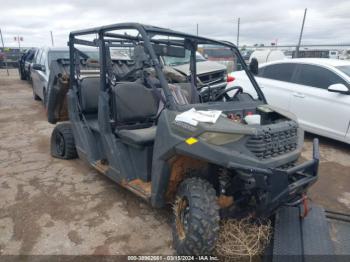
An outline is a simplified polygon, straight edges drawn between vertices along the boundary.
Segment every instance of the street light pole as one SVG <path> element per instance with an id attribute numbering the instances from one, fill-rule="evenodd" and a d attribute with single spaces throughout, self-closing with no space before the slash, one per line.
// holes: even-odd
<path id="1" fill-rule="evenodd" d="M 52 46 L 54 46 L 54 40 L 52 31 L 50 31 L 51 38 Z"/>
<path id="2" fill-rule="evenodd" d="M 18 52 L 18 60 L 20 60 L 21 54 L 21 47 L 20 43 L 22 36 L 21 39 L 19 35 L 17 35 L 18 49 L 19 49 Z"/>
<path id="3" fill-rule="evenodd" d="M 18 35 L 17 37 L 19 52 L 21 47 L 20 42 L 20 36 Z"/>
<path id="4" fill-rule="evenodd" d="M 236 43 L 238 49 L 239 46 L 239 42 L 240 32 L 240 18 L 238 18 L 237 31 L 237 45 Z"/>

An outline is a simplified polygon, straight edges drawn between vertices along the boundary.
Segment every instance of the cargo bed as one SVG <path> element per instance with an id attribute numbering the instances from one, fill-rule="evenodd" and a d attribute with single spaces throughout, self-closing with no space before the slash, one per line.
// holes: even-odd
<path id="1" fill-rule="evenodd" d="M 263 262 L 283 262 L 296 261 L 300 262 L 319 261 L 337 261 L 341 262 L 350 261 L 350 215 L 329 211 L 325 211 L 322 207 L 312 204 L 308 214 L 305 218 L 301 219 L 301 215 L 305 212 L 299 207 L 284 207 L 275 215 L 273 238 L 271 243 L 265 254 Z"/>

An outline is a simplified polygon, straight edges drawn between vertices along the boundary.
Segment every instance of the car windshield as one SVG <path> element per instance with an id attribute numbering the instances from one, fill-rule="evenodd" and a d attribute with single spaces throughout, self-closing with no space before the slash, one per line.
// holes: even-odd
<path id="1" fill-rule="evenodd" d="M 179 57 L 163 56 L 165 65 L 172 66 L 187 64 L 191 63 L 190 62 L 190 51 L 188 50 L 186 50 L 185 55 L 185 57 Z M 198 52 L 196 52 L 196 60 L 197 62 L 206 61 L 206 59 Z"/>
<path id="2" fill-rule="evenodd" d="M 69 52 L 68 50 L 66 51 L 50 51 L 49 54 L 49 64 L 51 64 L 51 62 L 56 60 L 59 59 L 69 59 Z"/>
<path id="3" fill-rule="evenodd" d="M 350 65 L 346 66 L 341 66 L 335 67 L 344 73 L 348 76 L 350 77 Z"/>

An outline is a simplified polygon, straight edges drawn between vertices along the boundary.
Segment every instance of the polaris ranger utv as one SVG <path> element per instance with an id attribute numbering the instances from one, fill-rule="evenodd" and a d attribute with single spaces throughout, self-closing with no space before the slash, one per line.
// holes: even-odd
<path id="1" fill-rule="evenodd" d="M 70 53 L 69 78 L 62 76 L 58 83 L 64 86 L 59 89 L 67 91 L 66 95 L 57 95 L 56 107 L 49 108 L 55 121 L 70 120 L 59 124 L 53 130 L 51 141 L 51 152 L 53 156 L 65 159 L 79 157 L 85 160 L 97 170 L 158 208 L 170 203 L 174 205 L 173 241 L 177 254 L 209 254 L 213 250 L 219 229 L 220 215 L 238 215 L 271 216 L 281 205 L 298 205 L 303 199 L 308 188 L 317 180 L 319 159 L 318 150 L 318 140 L 314 141 L 314 154 L 312 160 L 302 163 L 297 163 L 303 144 L 303 132 L 291 114 L 271 107 L 267 104 L 263 94 L 234 44 L 196 36 L 156 27 L 133 23 L 124 23 L 71 32 L 69 42 Z M 196 72 L 196 50 L 201 45 L 214 45 L 231 51 L 241 64 L 257 93 L 257 100 L 238 86 L 225 90 L 208 85 L 200 87 Z M 159 61 L 160 57 L 184 57 L 187 49 L 191 54 L 189 77 L 178 77 L 177 72 L 163 66 Z M 82 69 L 78 52 L 80 46 L 99 47 L 99 68 L 92 71 Z M 112 60 L 110 55 L 113 50 L 128 52 L 134 63 L 124 63 Z M 68 111 L 60 110 L 67 99 Z M 229 97 L 228 92 L 233 90 L 235 94 Z M 205 94 L 200 92 L 205 87 Z"/>

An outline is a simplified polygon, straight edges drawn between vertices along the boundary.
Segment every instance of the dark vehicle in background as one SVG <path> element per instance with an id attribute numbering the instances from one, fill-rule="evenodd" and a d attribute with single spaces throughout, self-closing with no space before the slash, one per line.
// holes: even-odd
<path id="1" fill-rule="evenodd" d="M 297 56 L 296 51 L 293 51 L 292 54 L 292 58 L 329 58 L 329 53 L 331 52 L 327 49 L 328 50 L 299 50 L 298 54 Z"/>
<path id="2" fill-rule="evenodd" d="M 31 66 L 32 66 L 35 54 L 36 53 L 38 49 L 36 48 L 30 48 L 22 55 L 19 61 L 19 66 L 18 68 L 21 81 L 22 80 L 30 80 L 31 82 Z"/>
<path id="3" fill-rule="evenodd" d="M 42 100 L 44 105 L 46 106 L 47 98 L 48 82 L 49 80 L 50 70 L 49 66 L 52 61 L 59 59 L 69 59 L 69 51 L 67 47 L 55 48 L 43 47 L 38 50 L 35 55 L 32 67 L 31 68 L 31 74 L 33 90 L 33 96 L 35 100 Z"/>
<path id="4" fill-rule="evenodd" d="M 19 64 L 19 60 L 22 55 L 22 53 L 20 49 L 18 48 L 12 48 L 6 47 L 4 48 L 0 48 L 0 67 L 2 67 L 2 68 L 6 66 L 12 68 L 18 68 Z"/>
<path id="5" fill-rule="evenodd" d="M 242 55 L 243 58 L 246 63 L 249 63 L 251 54 L 255 51 L 253 50 L 243 50 L 241 51 Z"/>
<path id="6" fill-rule="evenodd" d="M 5 53 L 1 47 L 0 49 L 0 68 L 6 67 L 5 66 Z"/>

